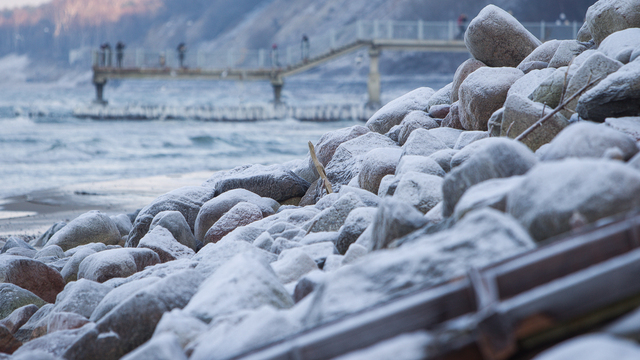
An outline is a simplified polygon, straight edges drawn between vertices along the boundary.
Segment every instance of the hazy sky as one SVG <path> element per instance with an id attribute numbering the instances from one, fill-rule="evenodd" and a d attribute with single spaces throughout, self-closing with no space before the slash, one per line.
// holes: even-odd
<path id="1" fill-rule="evenodd" d="M 52 0 L 0 0 L 0 9 L 9 9 L 17 7 L 28 6 L 36 6 L 41 4 L 50 2 Z"/>

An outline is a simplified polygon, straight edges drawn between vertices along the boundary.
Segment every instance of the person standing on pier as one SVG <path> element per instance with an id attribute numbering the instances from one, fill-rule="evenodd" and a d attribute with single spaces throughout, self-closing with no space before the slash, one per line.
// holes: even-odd
<path id="1" fill-rule="evenodd" d="M 306 34 L 303 34 L 302 38 L 301 47 L 301 53 L 303 62 L 308 62 L 309 56 L 309 51 L 310 47 L 309 43 L 309 39 Z"/>
<path id="2" fill-rule="evenodd" d="M 279 61 L 278 58 L 278 46 L 275 42 L 272 46 L 271 56 L 272 64 L 273 67 L 280 67 Z"/>
<path id="3" fill-rule="evenodd" d="M 104 43 L 100 45 L 100 58 L 99 65 L 103 67 L 106 66 L 106 53 L 107 43 Z"/>
<path id="4" fill-rule="evenodd" d="M 464 34 L 466 30 L 466 23 L 468 19 L 466 15 L 467 14 L 462 13 L 459 17 L 457 21 L 458 31 L 458 35 L 457 33 L 456 39 L 462 40 L 464 36 Z"/>
<path id="5" fill-rule="evenodd" d="M 105 43 L 105 47 L 106 67 L 111 67 L 112 65 L 112 50 L 110 45 L 107 41 L 107 43 Z"/>
<path id="6" fill-rule="evenodd" d="M 116 50 L 117 66 L 118 68 L 122 68 L 123 57 L 124 55 L 125 44 L 120 41 L 116 44 Z"/>
<path id="7" fill-rule="evenodd" d="M 184 62 L 185 54 L 187 50 L 185 43 L 180 43 L 177 48 L 179 58 L 179 62 L 180 68 L 184 68 Z"/>

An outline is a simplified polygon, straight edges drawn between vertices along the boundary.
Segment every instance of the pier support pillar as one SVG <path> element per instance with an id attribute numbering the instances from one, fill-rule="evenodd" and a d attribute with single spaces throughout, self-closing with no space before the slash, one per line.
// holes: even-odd
<path id="1" fill-rule="evenodd" d="M 375 47 L 371 47 L 369 50 L 370 65 L 369 66 L 368 89 L 368 93 L 369 99 L 366 105 L 367 108 L 376 109 L 376 110 L 381 107 L 380 93 L 381 91 L 380 79 L 379 66 L 379 62 L 380 50 Z"/>
<path id="2" fill-rule="evenodd" d="M 278 107 L 282 105 L 281 98 L 282 89 L 284 85 L 284 81 L 281 77 L 277 77 L 271 80 L 271 82 L 274 93 L 274 107 Z"/>
<path id="3" fill-rule="evenodd" d="M 104 100 L 103 95 L 104 86 L 107 82 L 107 79 L 94 79 L 93 83 L 96 89 L 96 98 L 94 101 L 95 104 L 103 105 L 107 105 L 108 102 Z"/>

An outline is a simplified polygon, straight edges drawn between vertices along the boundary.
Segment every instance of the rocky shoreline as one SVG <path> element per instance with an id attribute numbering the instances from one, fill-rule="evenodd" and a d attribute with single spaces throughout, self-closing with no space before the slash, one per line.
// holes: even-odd
<path id="1" fill-rule="evenodd" d="M 451 83 L 441 89 L 419 88 L 385 105 L 364 124 L 326 133 L 313 146 L 317 161 L 310 157 L 274 166 L 247 165 L 214 174 L 199 186 L 182 186 L 154 199 L 138 211 L 109 216 L 99 211 L 88 211 L 66 223 L 55 223 L 37 239 L 8 238 L 2 245 L 0 263 L 0 359 L 225 359 L 342 317 L 464 275 L 469 267 L 480 268 L 536 248 L 543 242 L 589 223 L 640 208 L 640 2 L 636 0 L 600 0 L 590 7 L 577 39 L 541 43 L 514 18 L 498 7 L 489 4 L 470 23 L 464 40 L 473 57 L 459 66 Z M 640 345 L 621 338 L 618 332 L 574 339 L 534 358 L 540 360 L 582 358 L 588 348 L 590 359 L 606 359 L 615 352 L 620 360 L 640 357 Z M 429 338 L 423 331 L 391 339 L 372 348 L 345 355 L 341 359 L 427 358 Z M 626 337 L 637 339 L 640 322 L 631 318 Z"/>

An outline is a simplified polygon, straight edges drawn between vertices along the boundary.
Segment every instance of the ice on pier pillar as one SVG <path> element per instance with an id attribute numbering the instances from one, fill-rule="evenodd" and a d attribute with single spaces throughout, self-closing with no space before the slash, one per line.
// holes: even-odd
<path id="1" fill-rule="evenodd" d="M 274 96 L 274 107 L 278 107 L 282 105 L 281 98 L 282 89 L 284 84 L 284 80 L 280 77 L 271 80 L 272 88 L 273 86 Z"/>
<path id="2" fill-rule="evenodd" d="M 94 78 L 93 83 L 96 89 L 96 98 L 94 101 L 94 103 L 102 105 L 106 105 L 108 102 L 103 98 L 103 94 L 104 86 L 107 82 L 107 79 L 105 78 L 98 79 Z"/>
<path id="3" fill-rule="evenodd" d="M 373 108 L 377 109 L 381 106 L 380 95 L 381 88 L 380 84 L 379 61 L 380 50 L 375 47 L 371 47 L 369 50 L 370 66 L 369 64 L 368 92 L 369 100 L 367 103 L 367 108 Z"/>

